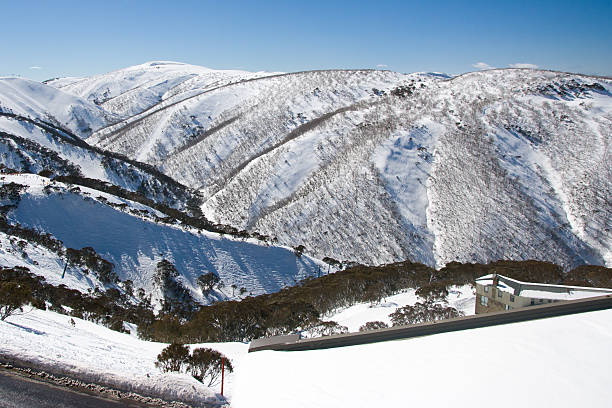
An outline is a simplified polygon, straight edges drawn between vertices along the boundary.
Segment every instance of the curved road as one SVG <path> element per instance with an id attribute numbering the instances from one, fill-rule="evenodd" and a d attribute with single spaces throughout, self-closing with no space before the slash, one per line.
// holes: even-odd
<path id="1" fill-rule="evenodd" d="M 0 369 L 0 408 L 30 408 L 37 407 L 42 408 L 53 407 L 70 408 L 74 407 L 105 408 L 144 407 L 145 405 L 140 404 L 130 401 L 119 401 L 106 399 L 101 397 L 83 393 L 78 391 L 53 385 L 45 382 L 14 374 L 9 370 Z"/>

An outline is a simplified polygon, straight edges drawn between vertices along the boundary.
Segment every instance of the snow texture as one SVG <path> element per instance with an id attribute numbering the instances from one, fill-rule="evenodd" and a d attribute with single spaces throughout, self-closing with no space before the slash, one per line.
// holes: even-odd
<path id="1" fill-rule="evenodd" d="M 493 401 L 498 407 L 515 407 L 518 401 L 529 406 L 574 407 L 578 406 L 609 407 L 609 365 L 612 355 L 609 345 L 612 340 L 612 310 L 600 311 L 434 335 L 396 341 L 312 351 L 289 352 L 263 351 L 247 354 L 237 371 L 232 408 L 315 407 L 403 407 L 410 406 L 443 407 L 473 407 L 476 401 Z"/>
<path id="2" fill-rule="evenodd" d="M 277 238 L 280 244 L 292 247 L 304 245 L 311 256 L 380 264 L 408 259 L 438 267 L 452 261 L 484 263 L 499 259 L 551 261 L 567 269 L 584 264 L 612 266 L 612 170 L 610 163 L 612 124 L 612 82 L 604 78 L 530 69 L 495 69 L 452 77 L 428 73 L 403 74 L 370 70 L 334 70 L 288 73 L 255 73 L 215 70 L 167 61 L 156 61 L 89 78 L 58 79 L 46 85 L 18 79 L 0 79 L 0 103 L 3 111 L 49 119 L 76 130 L 79 116 L 90 122 L 91 137 L 82 128 L 79 134 L 91 144 L 149 163 L 185 185 L 199 189 L 204 198 L 203 212 L 210 220 Z M 27 123 L 7 124 L 8 118 L 0 124 L 9 133 L 42 141 L 41 132 L 27 130 Z M 95 159 L 90 167 L 63 148 L 62 155 L 80 166 L 85 174 L 105 177 Z M 16 161 L 15 152 L 5 152 L 7 165 Z M 80 116 L 72 113 L 70 105 L 88 113 Z"/>
<path id="3" fill-rule="evenodd" d="M 408 259 L 439 267 L 451 261 L 484 263 L 499 259 L 536 259 L 554 262 L 567 269 L 582 264 L 612 265 L 612 205 L 612 177 L 610 163 L 612 124 L 612 83 L 607 79 L 532 69 L 496 69 L 453 77 L 423 73 L 406 75 L 387 71 L 336 70 L 275 74 L 215 71 L 176 63 L 149 63 L 96 77 L 56 82 L 59 88 L 98 102 L 125 119 L 95 131 L 88 142 L 150 163 L 184 184 L 199 189 L 205 198 L 204 213 L 212 220 L 279 238 L 279 242 L 290 246 L 305 245 L 311 255 L 378 264 Z M 114 99 L 101 103 L 99 97 L 107 91 L 109 97 L 121 100 L 122 108 L 110 109 Z M 130 93 L 143 94 L 142 105 L 131 100 Z"/>
<path id="4" fill-rule="evenodd" d="M 34 175 L 3 175 L 2 183 L 14 182 L 28 186 L 21 199 L 17 208 L 9 212 L 9 219 L 27 227 L 50 233 L 67 247 L 79 249 L 90 245 L 101 256 L 115 265 L 114 269 L 121 280 L 132 279 L 135 288 L 144 288 L 146 292 L 157 296 L 152 279 L 157 262 L 166 259 L 173 263 L 181 275 L 181 283 L 190 290 L 195 298 L 206 303 L 218 298 L 228 298 L 231 294 L 219 291 L 215 297 L 209 299 L 203 295 L 196 281 L 200 275 L 209 272 L 217 274 L 228 287 L 234 284 L 239 288 L 244 287 L 248 293 L 257 294 L 275 292 L 304 278 L 316 274 L 322 263 L 307 256 L 296 256 L 292 248 L 269 246 L 255 239 L 241 240 L 179 226 L 159 223 L 153 218 L 165 215 L 149 207 L 81 186 L 78 191 L 69 191 L 65 185 Z M 46 277 L 60 274 L 65 262 L 56 255 L 39 248 L 35 250 L 27 248 L 30 259 L 16 261 L 17 254 L 6 257 L 0 262 L 7 266 L 19 265 L 26 266 L 37 274 L 43 269 L 43 265 L 49 265 L 50 269 L 41 274 Z M 66 281 L 75 283 L 74 288 L 83 289 L 83 284 L 92 289 L 98 286 L 97 281 L 88 281 L 77 266 L 70 266 L 66 272 Z M 45 187 L 55 187 L 45 192 Z M 58 282 L 55 277 L 50 283 Z"/>

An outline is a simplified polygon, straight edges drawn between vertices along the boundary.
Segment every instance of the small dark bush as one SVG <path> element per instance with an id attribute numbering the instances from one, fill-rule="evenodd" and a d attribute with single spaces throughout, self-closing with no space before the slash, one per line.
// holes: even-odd
<path id="1" fill-rule="evenodd" d="M 162 351 L 157 357 L 156 367 L 160 368 L 164 372 L 182 372 L 184 368 L 188 365 L 190 356 L 189 355 L 189 348 L 183 344 L 173 343 L 162 350 Z"/>
<path id="2" fill-rule="evenodd" d="M 49 178 L 53 175 L 53 171 L 49 169 L 43 169 L 37 174 L 40 176 L 44 177 Z"/>
<path id="3" fill-rule="evenodd" d="M 314 337 L 318 337 L 329 336 L 339 334 L 343 334 L 348 333 L 348 328 L 337 323 L 333 321 L 317 321 L 307 328 L 308 332 L 309 330 Z"/>
<path id="4" fill-rule="evenodd" d="M 372 321 L 366 323 L 359 328 L 360 333 L 361 332 L 366 331 L 376 330 L 389 327 L 387 324 L 381 321 Z"/>

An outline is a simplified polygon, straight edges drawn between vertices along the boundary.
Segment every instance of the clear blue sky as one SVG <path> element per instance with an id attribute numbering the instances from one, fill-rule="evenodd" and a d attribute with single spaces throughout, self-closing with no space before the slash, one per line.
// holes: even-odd
<path id="1" fill-rule="evenodd" d="M 2 1 L 0 5 L 0 75 L 19 75 L 38 80 L 59 76 L 81 76 L 105 72 L 153 60 L 173 60 L 222 69 L 239 68 L 248 70 L 289 71 L 330 68 L 385 68 L 401 72 L 430 71 L 457 73 L 476 70 L 475 64 L 482 63 L 499 68 L 519 63 L 533 64 L 543 68 L 612 76 L 612 1 L 519 0 L 499 1 L 388 1 L 384 0 L 320 1 L 167 1 L 89 1 Z"/>

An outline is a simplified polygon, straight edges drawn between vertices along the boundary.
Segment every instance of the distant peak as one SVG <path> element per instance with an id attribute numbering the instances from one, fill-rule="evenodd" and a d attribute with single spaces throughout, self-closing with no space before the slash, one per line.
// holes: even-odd
<path id="1" fill-rule="evenodd" d="M 169 61 L 152 61 L 144 64 L 142 65 L 155 66 L 175 65 L 188 65 L 186 64 L 181 62 Z"/>

